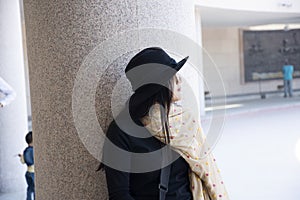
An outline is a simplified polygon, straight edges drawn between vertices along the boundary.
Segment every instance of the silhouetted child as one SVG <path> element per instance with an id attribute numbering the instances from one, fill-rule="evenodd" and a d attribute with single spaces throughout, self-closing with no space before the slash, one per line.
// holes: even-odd
<path id="1" fill-rule="evenodd" d="M 26 143 L 27 141 L 28 147 L 24 150 L 23 154 L 18 154 L 22 163 L 27 165 L 27 171 L 25 175 L 26 181 L 28 186 L 27 189 L 27 200 L 31 200 L 33 199 L 32 196 L 35 196 L 34 183 L 34 161 L 33 140 L 32 131 L 30 131 L 25 137 Z M 35 200 L 35 197 L 34 198 Z"/>

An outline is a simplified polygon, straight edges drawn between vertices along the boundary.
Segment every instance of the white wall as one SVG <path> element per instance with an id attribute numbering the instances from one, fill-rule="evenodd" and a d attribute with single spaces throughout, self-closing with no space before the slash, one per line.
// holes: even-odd
<path id="1" fill-rule="evenodd" d="M 26 184 L 24 175 L 26 170 L 26 166 L 21 164 L 17 156 L 16 155 L 22 152 L 26 146 L 25 137 L 28 130 L 26 102 L 24 67 L 21 26 L 19 0 L 1 0 L 0 3 L 0 76 L 7 81 L 16 92 L 16 98 L 8 105 L 0 109 L 0 193 L 4 193 L 26 191 Z"/>
<path id="2" fill-rule="evenodd" d="M 216 87 L 214 83 L 219 80 L 216 75 L 213 68 L 215 63 L 219 69 L 224 82 L 225 88 L 227 95 L 243 94 L 248 93 L 255 93 L 259 91 L 259 87 L 257 82 L 253 83 L 242 83 L 241 66 L 240 62 L 239 37 L 239 28 L 202 28 L 202 34 L 203 46 L 208 54 L 204 53 L 203 57 L 204 65 L 204 75 L 206 80 L 209 84 L 209 87 Z M 276 80 L 274 81 L 268 81 L 262 82 L 262 91 L 273 91 L 277 90 L 277 85 L 282 85 L 282 80 Z M 296 79 L 294 82 L 294 88 L 300 89 L 300 79 Z M 221 88 L 215 88 L 215 91 L 218 91 L 218 95 L 222 96 L 223 94 Z M 212 58 L 211 60 L 209 56 Z"/>

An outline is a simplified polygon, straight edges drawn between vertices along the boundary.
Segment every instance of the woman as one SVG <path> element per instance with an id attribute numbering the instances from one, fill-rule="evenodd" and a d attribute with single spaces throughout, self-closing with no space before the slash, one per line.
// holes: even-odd
<path id="1" fill-rule="evenodd" d="M 127 127 L 124 129 L 120 128 L 120 122 L 124 122 L 126 117 L 126 109 L 111 123 L 107 132 L 107 137 L 113 144 L 126 151 L 137 153 L 146 153 L 155 151 L 170 143 L 173 135 L 169 122 L 173 123 L 172 116 L 169 120 L 170 113 L 173 114 L 173 110 L 174 102 L 180 99 L 180 79 L 176 74 L 185 63 L 187 58 L 183 59 L 178 63 L 167 54 L 162 48 L 152 47 L 143 50 L 133 57 L 130 61 L 125 70 L 126 75 L 131 83 L 134 93 L 130 98 L 127 104 L 130 117 L 137 126 L 144 127 L 145 131 L 135 131 Z M 134 171 L 125 172 L 121 170 L 117 170 L 107 164 L 109 160 L 117 159 L 118 154 L 113 154 L 108 144 L 110 142 L 105 142 L 103 154 L 103 160 L 107 181 L 109 196 L 110 200 L 126 200 L 131 199 L 142 200 L 165 199 L 169 200 L 196 199 L 200 199 L 203 197 L 194 196 L 203 193 L 203 187 L 194 183 L 197 174 L 190 174 L 191 168 L 190 164 L 183 154 L 181 149 L 172 148 L 172 153 L 177 155 L 178 158 L 167 167 L 162 170 L 155 170 L 150 172 L 136 173 Z M 143 165 L 138 160 L 131 156 L 126 158 L 129 168 L 138 165 Z M 192 186 L 201 187 L 195 195 Z M 161 183 L 167 179 L 166 188 L 161 187 Z M 137 137 L 140 135 L 149 135 L 146 138 Z M 218 199 L 212 195 L 211 199 Z M 166 177 L 169 171 L 169 178 Z M 158 162 L 154 158 L 153 162 Z M 131 123 L 122 123 L 126 125 Z"/>

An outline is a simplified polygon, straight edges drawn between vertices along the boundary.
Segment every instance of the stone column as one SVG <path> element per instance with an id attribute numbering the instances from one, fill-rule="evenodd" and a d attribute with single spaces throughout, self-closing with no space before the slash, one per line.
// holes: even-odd
<path id="1" fill-rule="evenodd" d="M 9 83 L 16 92 L 17 95 L 14 101 L 6 107 L 0 109 L 0 159 L 0 193 L 4 193 L 20 191 L 24 190 L 25 194 L 25 171 L 26 167 L 21 165 L 19 159 L 16 155 L 22 152 L 25 147 L 26 147 L 25 136 L 27 132 L 27 120 L 25 79 L 23 57 L 21 22 L 19 2 L 18 0 L 2 0 L 0 3 L 0 76 Z"/>
<path id="2" fill-rule="evenodd" d="M 88 136 L 84 139 L 79 136 L 75 126 L 72 108 L 72 94 L 77 74 L 85 60 L 95 48 L 102 47 L 101 44 L 109 41 L 111 37 L 124 32 L 144 28 L 150 28 L 165 29 L 174 31 L 194 39 L 195 35 L 195 27 L 194 6 L 192 2 L 177 0 L 139 0 L 135 1 L 129 0 L 122 1 L 112 0 L 71 1 L 67 0 L 55 1 L 46 1 L 24 0 L 25 20 L 27 40 L 32 112 L 33 128 L 35 140 L 36 197 L 43 200 L 62 199 L 107 199 L 107 192 L 104 173 L 95 171 L 100 161 L 90 154 L 91 150 L 85 147 L 83 140 L 89 140 Z M 99 83 L 96 98 L 97 117 L 104 130 L 107 125 L 112 118 L 110 108 L 112 90 L 120 77 L 124 75 L 124 68 L 129 59 L 139 49 L 132 49 L 131 51 L 120 54 L 109 65 Z M 113 43 L 106 49 L 99 49 L 105 54 L 110 53 L 109 57 L 114 57 L 119 50 L 120 45 Z M 105 63 L 92 62 L 93 65 L 99 65 L 99 72 Z M 86 112 L 85 108 L 82 108 L 82 114 Z M 94 79 L 93 73 L 89 78 Z M 138 34 L 137 40 L 142 36 Z M 94 91 L 86 91 L 87 94 Z M 97 148 L 92 152 L 98 152 Z M 100 76 L 96 72 L 95 76 Z"/>

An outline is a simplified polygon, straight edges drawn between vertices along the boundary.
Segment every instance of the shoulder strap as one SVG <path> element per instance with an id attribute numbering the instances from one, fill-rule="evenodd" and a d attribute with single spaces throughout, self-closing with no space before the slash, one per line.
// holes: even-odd
<path id="1" fill-rule="evenodd" d="M 167 192 L 168 192 L 168 186 L 170 174 L 171 168 L 171 164 L 170 164 L 167 166 L 162 168 L 161 171 L 160 179 L 159 190 L 159 200 L 165 200 Z M 164 155 L 169 153 L 167 152 L 169 148 L 166 146 L 163 151 L 163 164 L 164 162 L 165 164 L 165 160 L 167 155 Z"/>
<path id="2" fill-rule="evenodd" d="M 168 121 L 167 121 L 164 109 L 163 109 L 161 105 L 160 108 L 161 117 L 162 127 L 166 134 L 165 137 L 165 143 L 166 145 L 161 148 L 162 152 L 162 166 L 160 178 L 159 191 L 159 200 L 165 200 L 167 192 L 168 192 L 168 186 L 171 168 L 171 164 L 170 164 L 166 166 L 164 165 L 169 161 L 171 157 L 171 153 L 169 145 L 168 145 L 170 141 L 169 134 Z"/>

